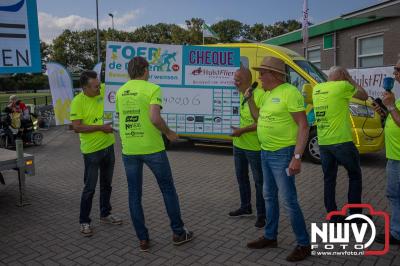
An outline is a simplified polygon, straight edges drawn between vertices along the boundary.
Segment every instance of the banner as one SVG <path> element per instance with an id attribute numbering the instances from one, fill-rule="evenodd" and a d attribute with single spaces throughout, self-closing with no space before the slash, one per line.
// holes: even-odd
<path id="1" fill-rule="evenodd" d="M 150 76 L 149 81 L 161 85 L 163 96 L 163 104 L 162 115 L 170 128 L 178 133 L 217 134 L 231 134 L 231 126 L 239 126 L 240 119 L 239 114 L 240 99 L 239 94 L 234 86 L 234 74 L 240 65 L 240 48 L 229 48 L 173 45 L 165 45 L 145 43 L 135 43 L 107 42 L 105 81 L 106 85 L 105 106 L 105 119 L 112 118 L 115 126 L 118 122 L 115 115 L 115 95 L 117 91 L 129 78 L 127 71 L 129 60 L 136 56 L 144 56 L 149 63 Z"/>
<path id="2" fill-rule="evenodd" d="M 383 84 L 383 80 L 386 76 L 393 77 L 394 70 L 392 65 L 387 67 L 366 68 L 358 69 L 350 69 L 348 70 L 353 79 L 367 91 L 368 95 L 377 98 L 382 98 L 382 94 L 384 93 Z M 393 90 L 397 99 L 400 95 L 400 84 L 396 81 Z"/>
<path id="3" fill-rule="evenodd" d="M 62 125 L 70 123 L 69 117 L 70 111 L 70 105 L 73 98 L 73 88 L 72 79 L 69 72 L 62 65 L 53 62 L 53 63 L 46 63 L 47 73 L 52 97 L 52 101 L 55 115 L 56 125 Z"/>
<path id="4" fill-rule="evenodd" d="M 13 73 L 41 72 L 41 63 L 40 48 L 38 28 L 38 18 L 37 13 L 36 0 L 2 0 L 0 3 L 0 74 Z"/>

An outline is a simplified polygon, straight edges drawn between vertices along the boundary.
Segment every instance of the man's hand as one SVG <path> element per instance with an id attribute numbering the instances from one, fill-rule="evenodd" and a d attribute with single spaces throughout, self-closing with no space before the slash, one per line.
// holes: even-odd
<path id="1" fill-rule="evenodd" d="M 386 115 L 385 111 L 379 106 L 380 105 L 374 102 L 372 102 L 372 104 L 374 111 L 378 113 L 381 117 L 385 118 L 387 114 Z"/>
<path id="2" fill-rule="evenodd" d="M 252 88 L 250 87 L 245 91 L 244 96 L 244 97 L 249 99 L 250 100 L 253 96 Z"/>
<path id="3" fill-rule="evenodd" d="M 237 127 L 231 126 L 232 132 L 230 135 L 234 137 L 240 137 L 243 133 L 241 129 Z"/>
<path id="4" fill-rule="evenodd" d="M 168 133 L 165 134 L 168 140 L 172 142 L 178 140 L 179 137 L 178 136 L 174 131 L 170 130 L 169 129 Z"/>
<path id="5" fill-rule="evenodd" d="M 112 124 L 104 124 L 102 127 L 102 131 L 105 133 L 113 133 L 113 129 L 111 125 Z"/>
<path id="6" fill-rule="evenodd" d="M 387 107 L 391 106 L 395 106 L 395 97 L 393 93 L 391 92 L 385 92 L 383 96 L 383 97 L 382 101 L 385 106 Z"/>
<path id="7" fill-rule="evenodd" d="M 296 159 L 293 157 L 290 163 L 288 169 L 289 167 L 289 175 L 292 176 L 300 173 L 301 171 L 301 161 L 300 159 Z"/>

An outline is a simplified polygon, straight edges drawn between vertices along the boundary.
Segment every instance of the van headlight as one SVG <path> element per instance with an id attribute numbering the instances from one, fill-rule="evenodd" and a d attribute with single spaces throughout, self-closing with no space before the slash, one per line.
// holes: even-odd
<path id="1" fill-rule="evenodd" d="M 373 108 L 370 107 L 365 105 L 354 103 L 350 103 L 349 108 L 352 115 L 353 116 L 364 117 L 368 117 L 373 118 L 375 113 L 373 109 Z"/>

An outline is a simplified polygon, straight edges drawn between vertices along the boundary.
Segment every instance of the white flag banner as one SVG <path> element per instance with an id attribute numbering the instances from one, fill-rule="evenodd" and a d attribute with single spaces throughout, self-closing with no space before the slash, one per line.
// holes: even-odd
<path id="1" fill-rule="evenodd" d="M 376 98 L 382 98 L 382 96 L 385 91 L 383 88 L 383 79 L 386 77 L 393 77 L 393 73 L 394 71 L 393 66 L 389 66 L 385 67 L 364 68 L 354 69 L 347 69 L 352 78 L 361 86 L 365 89 L 369 96 Z M 397 100 L 400 96 L 400 83 L 395 82 L 392 92 L 394 93 Z M 322 71 L 327 75 L 329 75 L 329 70 Z"/>
<path id="2" fill-rule="evenodd" d="M 102 62 L 100 62 L 94 66 L 93 71 L 95 71 L 97 74 L 97 78 L 98 76 L 99 81 L 101 81 L 101 76 L 102 66 Z"/>
<path id="3" fill-rule="evenodd" d="M 203 38 L 208 37 L 212 38 L 219 39 L 218 35 L 206 24 L 204 22 L 202 26 Z"/>
<path id="4" fill-rule="evenodd" d="M 383 79 L 386 77 L 393 77 L 393 66 L 386 67 L 365 68 L 357 69 L 348 69 L 349 73 L 356 82 L 360 85 L 367 91 L 368 95 L 377 98 L 382 98 L 382 94 L 384 93 L 383 84 Z M 394 92 L 397 99 L 400 95 L 400 84 L 396 81 L 392 91 Z"/>
<path id="5" fill-rule="evenodd" d="M 62 125 L 70 123 L 69 117 L 70 111 L 70 106 L 73 96 L 73 86 L 72 79 L 69 73 L 66 68 L 59 64 L 54 62 L 46 64 L 47 72 L 52 97 L 52 101 L 55 115 L 56 125 Z"/>
<path id="6" fill-rule="evenodd" d="M 303 42 L 306 47 L 307 47 L 308 43 L 308 37 L 309 39 L 308 32 L 308 27 L 309 23 L 308 16 L 309 9 L 308 8 L 308 0 L 304 0 L 303 5 L 303 11 L 302 28 L 302 32 Z"/>

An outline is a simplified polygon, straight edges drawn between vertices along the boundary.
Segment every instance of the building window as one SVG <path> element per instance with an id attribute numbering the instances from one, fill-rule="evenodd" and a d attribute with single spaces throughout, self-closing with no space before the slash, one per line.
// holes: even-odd
<path id="1" fill-rule="evenodd" d="M 357 67 L 361 68 L 383 66 L 383 34 L 378 34 L 380 35 L 375 35 L 363 37 L 357 39 Z"/>
<path id="2" fill-rule="evenodd" d="M 321 68 L 321 53 L 319 45 L 318 47 L 312 47 L 307 49 L 307 59 L 316 66 L 316 67 Z"/>
<path id="3" fill-rule="evenodd" d="M 334 34 L 327 34 L 323 36 L 323 49 L 325 50 L 332 49 L 334 45 L 333 46 L 334 40 Z"/>

